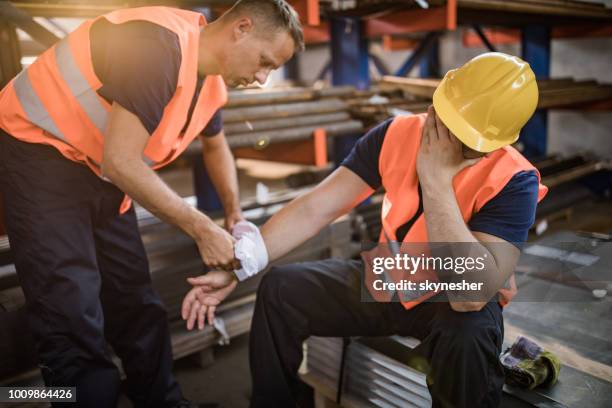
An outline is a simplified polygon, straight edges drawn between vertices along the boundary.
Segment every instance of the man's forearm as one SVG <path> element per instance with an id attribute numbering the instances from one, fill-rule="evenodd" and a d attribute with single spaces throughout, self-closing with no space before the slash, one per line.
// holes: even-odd
<path id="1" fill-rule="evenodd" d="M 427 226 L 429 242 L 468 242 L 479 243 L 468 228 L 464 221 L 455 196 L 452 185 L 444 186 L 438 185 L 432 187 L 422 186 L 423 200 L 423 209 Z"/>
<path id="2" fill-rule="evenodd" d="M 454 302 L 458 296 L 449 296 L 453 309 L 460 311 L 467 311 L 478 310 L 486 303 L 485 299 L 496 292 L 498 288 L 491 288 L 500 272 L 494 257 L 487 247 L 480 242 L 471 232 L 464 221 L 451 185 L 446 186 L 438 185 L 431 188 L 423 186 L 423 206 L 428 235 L 429 243 L 446 243 L 440 248 L 443 252 L 443 257 L 450 256 L 456 258 L 473 258 L 482 257 L 485 267 L 483 273 L 466 273 L 460 278 L 478 283 L 485 283 L 485 289 L 478 294 L 470 293 L 455 293 L 460 297 L 471 298 L 478 297 L 478 302 Z M 455 271 L 449 271 L 452 275 Z"/>
<path id="3" fill-rule="evenodd" d="M 105 166 L 104 171 L 106 176 L 123 191 L 152 213 L 164 221 L 178 226 L 195 239 L 201 231 L 207 229 L 212 221 L 207 217 L 189 205 L 163 182 L 159 176 L 143 162 L 139 160 L 134 160 Z"/>
<path id="4" fill-rule="evenodd" d="M 292 201 L 271 218 L 261 229 L 270 260 L 276 260 L 318 233 L 321 229 L 339 217 L 348 212 L 370 195 L 373 191 L 369 185 L 353 172 L 341 166 L 312 190 Z"/>
<path id="5" fill-rule="evenodd" d="M 261 227 L 261 232 L 268 251 L 269 261 L 273 261 L 281 257 L 307 240 L 315 235 L 326 225 L 333 220 L 329 220 L 318 216 L 311 216 L 315 213 L 310 210 L 311 202 L 311 198 L 309 192 L 291 202 L 277 213 Z"/>
<path id="6" fill-rule="evenodd" d="M 226 213 L 240 210 L 238 183 L 234 158 L 224 137 L 220 135 L 215 137 L 223 137 L 222 143 L 214 147 L 207 146 L 203 151 L 204 164 L 211 180 L 219 196 Z"/>

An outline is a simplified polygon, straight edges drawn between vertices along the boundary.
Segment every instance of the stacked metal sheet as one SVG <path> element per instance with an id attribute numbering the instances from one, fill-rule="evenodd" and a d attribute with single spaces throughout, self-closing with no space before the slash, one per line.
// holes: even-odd
<path id="1" fill-rule="evenodd" d="M 307 369 L 305 378 L 309 378 L 333 391 L 332 399 L 339 397 L 342 406 L 394 408 L 430 407 L 432 403 L 424 374 L 411 367 L 405 362 L 390 357 L 382 351 L 376 350 L 360 339 L 352 339 L 345 348 L 344 367 L 341 365 L 344 345 L 343 339 L 334 338 L 311 337 L 307 343 L 306 365 Z M 410 355 L 412 349 L 419 343 L 414 339 L 395 336 L 388 339 L 396 347 L 405 348 L 406 355 Z M 337 392 L 340 384 L 341 392 Z M 339 380 L 342 371 L 342 381 Z"/>

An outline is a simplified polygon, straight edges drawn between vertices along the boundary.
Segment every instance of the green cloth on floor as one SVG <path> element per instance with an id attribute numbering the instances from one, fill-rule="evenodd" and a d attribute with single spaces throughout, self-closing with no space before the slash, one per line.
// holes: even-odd
<path id="1" fill-rule="evenodd" d="M 512 346 L 502 354 L 500 359 L 504 367 L 507 384 L 529 389 L 533 389 L 539 386 L 552 386 L 557 382 L 561 366 L 559 358 L 552 353 L 543 349 L 536 343 L 524 337 L 519 336 Z"/>

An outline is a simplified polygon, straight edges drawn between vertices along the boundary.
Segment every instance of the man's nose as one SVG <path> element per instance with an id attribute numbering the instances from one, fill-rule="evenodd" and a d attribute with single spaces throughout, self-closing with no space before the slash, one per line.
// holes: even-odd
<path id="1" fill-rule="evenodd" d="M 266 82 L 268 78 L 270 71 L 268 70 L 263 70 L 265 71 L 260 71 L 255 74 L 255 78 L 258 83 L 263 86 Z"/>

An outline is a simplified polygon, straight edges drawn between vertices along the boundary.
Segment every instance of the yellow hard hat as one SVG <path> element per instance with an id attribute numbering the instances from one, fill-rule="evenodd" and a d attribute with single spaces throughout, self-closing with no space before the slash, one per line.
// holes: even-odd
<path id="1" fill-rule="evenodd" d="M 449 71 L 434 92 L 433 103 L 436 113 L 442 121 L 457 138 L 471 149 L 481 152 L 489 152 L 513 143 L 518 139 L 520 130 L 534 113 L 538 99 L 538 90 L 535 76 L 528 63 L 517 57 L 501 53 L 493 52 L 481 54 L 457 69 Z"/>

